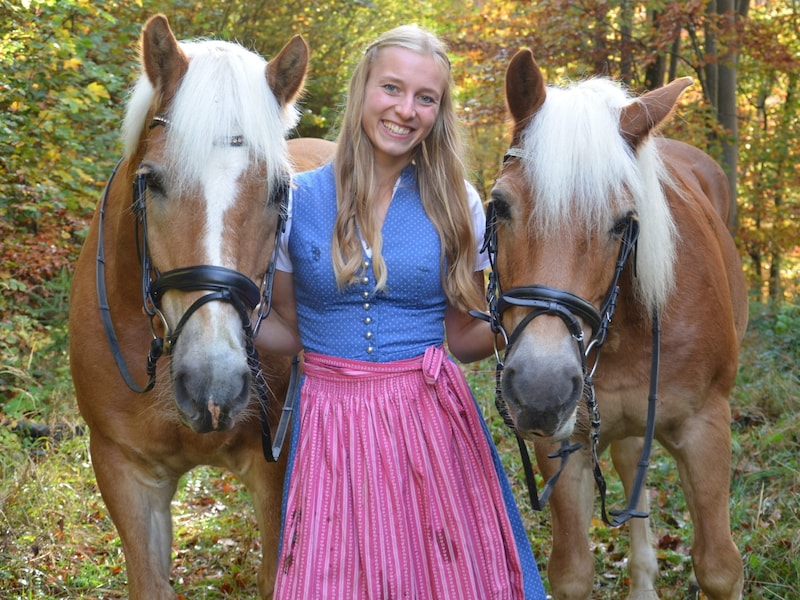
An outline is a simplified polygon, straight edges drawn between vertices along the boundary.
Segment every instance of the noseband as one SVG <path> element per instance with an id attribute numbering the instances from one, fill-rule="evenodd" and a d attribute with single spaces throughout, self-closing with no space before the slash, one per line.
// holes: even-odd
<path id="1" fill-rule="evenodd" d="M 287 422 L 291 409 L 282 411 L 277 438 L 274 445 L 271 437 L 267 407 L 269 400 L 268 388 L 254 341 L 260 325 L 270 312 L 277 251 L 281 236 L 286 226 L 289 184 L 288 177 L 284 177 L 272 190 L 268 202 L 279 209 L 273 252 L 260 287 L 248 277 L 237 271 L 217 265 L 200 265 L 179 268 L 162 273 L 154 266 L 149 252 L 146 210 L 147 176 L 140 168 L 133 183 L 132 209 L 136 220 L 137 253 L 142 272 L 142 302 L 144 311 L 150 319 L 152 338 L 147 360 L 148 382 L 143 387 L 136 383 L 130 373 L 120 347 L 111 318 L 105 282 L 105 266 L 103 226 L 105 208 L 110 187 L 121 162 L 113 170 L 103 194 L 99 210 L 99 227 L 96 272 L 96 282 L 101 316 L 116 364 L 124 381 L 132 391 L 142 394 L 153 389 L 156 379 L 156 363 L 162 355 L 170 356 L 186 323 L 199 308 L 211 302 L 223 302 L 231 304 L 240 318 L 245 338 L 245 347 L 248 365 L 256 387 L 261 414 L 264 455 L 270 463 L 277 460 L 282 444 Z M 161 310 L 162 299 L 169 290 L 207 292 L 194 301 L 182 316 L 175 328 L 171 329 Z M 170 125 L 166 116 L 156 115 L 149 128 Z M 232 146 L 242 146 L 243 136 L 234 136 L 227 142 Z M 163 338 L 158 335 L 155 323 L 158 318 L 164 328 Z M 292 363 L 291 382 L 296 381 L 297 358 Z M 251 320 L 251 314 L 258 307 L 255 325 Z M 286 401 L 293 397 L 292 383 Z"/>
<path id="2" fill-rule="evenodd" d="M 608 518 L 605 506 L 606 485 L 599 465 L 597 449 L 599 438 L 600 416 L 594 390 L 593 377 L 599 361 L 599 352 L 606 340 L 608 329 L 616 309 L 620 277 L 636 248 L 639 232 L 639 223 L 634 214 L 627 215 L 613 277 L 599 310 L 590 302 L 568 291 L 541 285 L 522 286 L 502 291 L 497 263 L 498 240 L 496 206 L 492 200 L 487 206 L 486 229 L 482 250 L 488 254 L 491 270 L 489 274 L 486 298 L 489 310 L 489 314 L 471 313 L 488 321 L 493 332 L 502 336 L 506 344 L 503 357 L 507 357 L 510 350 L 523 331 L 534 318 L 543 315 L 557 316 L 562 320 L 578 347 L 584 378 L 583 395 L 589 408 L 594 476 L 600 492 L 602 518 L 607 524 L 617 527 L 632 517 L 646 517 L 647 513 L 635 511 L 647 467 L 654 430 L 658 356 L 658 314 L 653 313 L 653 364 L 651 370 L 651 386 L 646 437 L 635 485 L 627 506 L 623 511 L 609 511 L 615 517 L 613 521 Z M 525 442 L 517 432 L 502 394 L 501 376 L 505 365 L 497 346 L 495 350 L 497 362 L 495 396 L 495 404 L 505 424 L 515 432 L 520 450 L 532 505 L 535 510 L 542 510 L 571 453 L 579 449 L 581 444 L 569 444 L 567 440 L 562 441 L 560 449 L 548 457 L 561 459 L 559 469 L 546 483 L 539 498 Z M 511 307 L 523 307 L 530 310 L 508 335 L 502 321 L 503 313 Z M 591 331 L 591 337 L 586 344 L 581 320 Z M 592 368 L 587 368 L 586 359 L 593 349 L 595 353 Z M 519 155 L 513 147 L 505 159 Z"/>

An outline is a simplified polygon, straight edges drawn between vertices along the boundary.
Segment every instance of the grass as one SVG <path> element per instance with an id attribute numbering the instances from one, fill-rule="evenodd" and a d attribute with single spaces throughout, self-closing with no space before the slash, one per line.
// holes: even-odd
<path id="1" fill-rule="evenodd" d="M 88 437 L 77 414 L 69 380 L 65 349 L 64 298 L 58 306 L 47 306 L 47 314 L 13 313 L 0 330 L 0 422 L 0 598 L 57 598 L 113 599 L 126 597 L 124 558 L 120 543 L 97 489 L 88 454 Z M 800 323 L 800 308 L 789 306 L 769 312 L 753 306 L 751 326 L 742 353 L 739 381 L 732 399 L 733 460 L 731 514 L 735 540 L 743 555 L 746 581 L 745 598 L 787 600 L 800 598 L 800 377 L 797 368 L 800 344 L 794 337 Z M 231 475 L 212 468 L 198 468 L 186 476 L 173 503 L 175 531 L 173 577 L 179 597 L 196 599 L 255 598 L 255 572 L 261 556 L 255 521 L 245 490 Z M 672 460 L 656 445 L 648 479 L 652 519 L 661 570 L 659 585 L 663 600 L 689 597 L 691 524 Z M 464 368 L 484 411 L 516 493 L 543 574 L 549 546 L 548 512 L 531 512 L 516 444 L 493 409 L 494 363 L 487 361 Z M 625 529 L 608 529 L 596 518 L 590 531 L 597 570 L 595 599 L 622 598 L 627 590 L 625 559 L 628 543 Z M 622 503 L 619 484 L 605 464 L 612 505 Z M 30 437 L 29 421 L 46 424 L 56 435 L 40 438 Z"/>

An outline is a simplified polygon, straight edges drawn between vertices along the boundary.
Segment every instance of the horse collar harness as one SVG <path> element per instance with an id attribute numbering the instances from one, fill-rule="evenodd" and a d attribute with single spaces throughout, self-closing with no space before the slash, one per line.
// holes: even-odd
<path id="1" fill-rule="evenodd" d="M 644 444 L 631 496 L 625 509 L 608 511 L 615 519 L 610 520 L 606 512 L 606 485 L 598 462 L 598 446 L 601 422 L 593 381 L 599 358 L 599 352 L 606 340 L 608 329 L 614 314 L 619 293 L 619 279 L 637 245 L 640 225 L 634 215 L 628 215 L 613 278 L 598 311 L 592 303 L 567 291 L 540 285 L 517 287 L 503 292 L 501 288 L 497 264 L 497 220 L 494 203 L 490 202 L 487 207 L 486 228 L 483 249 L 489 256 L 491 271 L 489 275 L 486 297 L 489 309 L 488 315 L 475 312 L 471 314 L 489 322 L 494 333 L 502 335 L 506 343 L 505 357 L 528 323 L 539 315 L 555 315 L 563 321 L 578 346 L 584 375 L 583 395 L 588 409 L 591 428 L 590 436 L 594 477 L 600 493 L 601 515 L 605 523 L 617 528 L 632 517 L 647 517 L 647 513 L 636 511 L 647 468 L 655 429 L 655 413 L 659 352 L 659 318 L 655 309 L 652 316 L 653 345 L 648 413 Z M 539 498 L 527 448 L 521 436 L 515 431 L 521 455 L 533 510 L 541 510 L 566 464 L 569 455 L 581 447 L 581 443 L 571 444 L 566 440 L 562 441 L 560 449 L 548 457 L 561 459 L 559 469 L 546 483 Z M 502 394 L 501 380 L 504 364 L 500 352 L 496 349 L 497 366 L 496 372 L 495 404 L 505 424 L 514 431 L 515 427 Z M 509 335 L 502 324 L 503 312 L 514 305 L 531 309 Z M 589 343 L 584 343 L 584 335 L 579 318 L 588 325 L 592 333 Z M 587 369 L 586 358 L 593 349 L 595 353 L 594 363 Z M 512 147 L 506 157 L 518 155 Z"/>
<path id="2" fill-rule="evenodd" d="M 101 315 L 113 356 L 122 377 L 130 389 L 138 393 L 148 392 L 154 387 L 156 379 L 156 363 L 162 355 L 170 355 L 183 328 L 190 318 L 201 306 L 214 301 L 227 302 L 235 308 L 242 322 L 248 364 L 257 390 L 262 426 L 262 442 L 266 460 L 273 462 L 277 460 L 287 431 L 297 373 L 298 359 L 294 357 L 286 404 L 283 408 L 274 444 L 270 431 L 268 415 L 268 388 L 254 340 L 261 323 L 271 310 L 272 290 L 276 265 L 276 255 L 281 235 L 285 230 L 287 216 L 289 182 L 286 177 L 271 191 L 269 204 L 279 206 L 279 220 L 276 230 L 274 250 L 260 288 L 248 277 L 237 271 L 217 265 L 201 265 L 180 268 L 161 273 L 152 263 L 148 248 L 146 208 L 146 176 L 140 169 L 133 183 L 132 209 L 136 219 L 137 252 L 142 271 L 142 306 L 150 321 L 152 339 L 147 358 L 148 383 L 143 386 L 138 385 L 130 374 L 116 335 L 110 313 L 105 282 L 105 262 L 103 224 L 109 189 L 122 160 L 114 168 L 103 193 L 99 211 L 99 227 L 96 269 L 96 284 Z M 182 291 L 206 291 L 186 311 L 172 331 L 160 309 L 163 296 L 170 289 Z M 166 116 L 156 114 L 149 127 L 170 125 Z M 165 334 L 161 338 L 156 332 L 155 321 L 157 317 L 163 323 Z M 233 146 L 242 146 L 243 136 L 234 136 L 226 142 Z M 250 314 L 258 307 L 255 324 L 251 323 Z"/>

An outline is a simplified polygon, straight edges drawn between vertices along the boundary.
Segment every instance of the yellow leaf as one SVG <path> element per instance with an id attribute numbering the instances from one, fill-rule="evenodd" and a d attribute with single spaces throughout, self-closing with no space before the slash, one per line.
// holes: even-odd
<path id="1" fill-rule="evenodd" d="M 95 100 L 104 99 L 110 99 L 110 96 L 106 88 L 101 84 L 97 82 L 91 82 L 87 87 L 87 91 L 90 96 Z"/>
<path id="2" fill-rule="evenodd" d="M 82 66 L 82 62 L 78 57 L 74 57 L 65 60 L 63 64 L 63 69 L 70 69 L 76 71 Z"/>

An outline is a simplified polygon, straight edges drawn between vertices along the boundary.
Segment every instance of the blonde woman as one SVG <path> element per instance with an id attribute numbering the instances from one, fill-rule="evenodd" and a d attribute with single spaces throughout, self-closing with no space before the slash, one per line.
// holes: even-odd
<path id="1" fill-rule="evenodd" d="M 489 262 L 478 250 L 486 222 L 477 192 L 465 180 L 464 153 L 451 97 L 452 80 L 445 46 L 436 36 L 414 25 L 389 30 L 367 48 L 352 77 L 334 160 L 320 169 L 295 176 L 290 218 L 274 283 L 272 312 L 258 335 L 261 350 L 304 354 L 304 374 L 290 442 L 281 547 L 275 591 L 276 598 L 491 599 L 545 598 L 537 567 L 504 472 L 466 380 L 448 352 L 464 363 L 490 355 L 494 339 L 486 322 L 469 317 L 468 310 L 483 306 L 483 270 Z"/>

